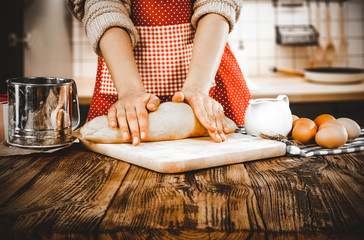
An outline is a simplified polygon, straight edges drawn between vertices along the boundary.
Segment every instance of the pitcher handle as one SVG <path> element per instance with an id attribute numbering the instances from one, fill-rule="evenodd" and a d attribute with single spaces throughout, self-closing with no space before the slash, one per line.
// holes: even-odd
<path id="1" fill-rule="evenodd" d="M 289 98 L 285 95 L 280 95 L 276 98 L 279 100 L 283 100 L 288 106 L 289 104 Z"/>
<path id="2" fill-rule="evenodd" d="M 76 84 L 74 80 L 72 80 L 72 131 L 75 131 L 78 127 L 80 123 L 80 113 L 78 96 L 77 92 L 77 88 Z"/>

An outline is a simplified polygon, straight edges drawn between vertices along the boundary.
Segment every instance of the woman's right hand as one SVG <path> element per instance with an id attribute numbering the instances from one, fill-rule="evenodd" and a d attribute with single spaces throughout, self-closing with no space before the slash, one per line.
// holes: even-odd
<path id="1" fill-rule="evenodd" d="M 160 103 L 159 98 L 154 95 L 146 93 L 141 79 L 138 70 L 128 32 L 122 28 L 118 27 L 112 27 L 105 32 L 102 37 L 99 44 L 102 53 L 118 94 L 118 101 L 109 108 L 108 115 L 109 125 L 114 128 L 119 127 L 124 141 L 129 140 L 131 138 L 133 145 L 138 145 L 140 141 L 146 138 L 148 133 L 148 111 L 156 111 Z"/>
<path id="2" fill-rule="evenodd" d="M 148 111 L 155 111 L 159 107 L 160 101 L 158 97 L 154 95 L 143 92 L 138 91 L 130 91 L 123 96 L 119 96 L 119 100 L 111 106 L 108 112 L 108 117 L 109 125 L 114 128 L 119 127 L 122 134 L 123 140 L 127 141 L 131 137 L 133 146 L 139 145 L 140 141 L 146 138 L 148 133 Z"/>

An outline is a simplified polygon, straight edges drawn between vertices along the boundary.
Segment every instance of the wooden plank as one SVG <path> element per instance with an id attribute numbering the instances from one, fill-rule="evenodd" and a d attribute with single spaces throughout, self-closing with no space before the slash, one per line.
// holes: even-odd
<path id="1" fill-rule="evenodd" d="M 328 185 L 331 187 L 324 199 L 324 203 L 327 207 L 325 213 L 328 212 L 333 217 L 329 226 L 333 226 L 337 230 L 345 232 L 354 231 L 361 232 L 364 237 L 364 152 L 354 154 L 329 155 L 324 157 L 329 166 L 322 171 L 323 184 L 321 188 L 326 190 Z M 326 203 L 330 200 L 330 204 Z"/>
<path id="2" fill-rule="evenodd" d="M 257 240 L 264 239 L 264 234 L 260 233 L 254 233 L 245 231 L 231 232 L 225 232 L 209 230 L 189 230 L 181 229 L 177 230 L 171 229 L 167 230 L 153 229 L 149 230 L 141 229 L 140 230 L 128 231 L 121 231 L 117 232 L 107 233 L 100 234 L 100 239 L 110 240 L 115 239 L 139 240 L 148 239 L 165 240 L 163 239 L 184 240 L 195 240 L 226 239 L 232 240 L 236 239 L 237 240 L 246 239 Z"/>
<path id="3" fill-rule="evenodd" d="M 33 178 L 42 171 L 42 170 L 48 163 L 54 159 L 54 155 L 48 155 L 32 154 L 34 155 L 21 156 L 17 156 L 1 157 L 0 160 L 0 206 L 10 197 L 26 184 Z"/>
<path id="4" fill-rule="evenodd" d="M 364 220 L 364 173 L 363 168 L 364 152 L 356 154 L 329 155 L 312 158 L 290 158 L 286 157 L 252 163 L 246 165 L 259 206 L 262 212 L 262 217 L 267 231 L 276 232 L 313 232 L 318 231 L 351 233 L 355 232 L 362 231 Z"/>
<path id="5" fill-rule="evenodd" d="M 200 190 L 200 194 L 195 199 L 196 203 L 202 200 L 205 202 L 201 205 L 202 215 L 197 219 L 202 219 L 208 221 L 204 224 L 201 223 L 202 229 L 207 228 L 218 230 L 224 230 L 231 231 L 240 230 L 261 231 L 265 230 L 256 197 L 252 188 L 250 180 L 246 170 L 243 164 L 237 164 L 222 168 L 216 168 L 206 171 L 196 172 L 195 177 L 197 179 L 198 187 Z"/>
<path id="6" fill-rule="evenodd" d="M 96 234 L 90 233 L 78 233 L 62 232 L 58 232 L 48 231 L 43 229 L 43 231 L 41 230 L 33 231 L 35 230 L 29 231 L 25 231 L 15 232 L 9 231 L 0 233 L 0 239 L 8 240 L 35 240 L 33 239 L 40 240 L 94 240 L 98 239 Z"/>
<path id="7" fill-rule="evenodd" d="M 160 240 L 170 239 L 177 240 L 187 240 L 189 239 L 194 240 L 198 239 L 199 240 L 224 239 L 231 240 L 242 240 L 246 239 L 253 240 L 271 239 L 280 240 L 326 240 L 339 239 L 358 240 L 362 240 L 362 236 L 356 236 L 351 234 L 345 235 L 334 233 L 325 233 L 327 234 L 307 232 L 306 233 L 286 232 L 275 233 L 271 232 L 260 232 L 238 231 L 217 231 L 210 229 L 204 230 L 176 229 L 169 229 L 165 230 L 157 229 L 140 229 L 136 230 L 125 230 L 116 232 L 102 233 L 98 236 L 99 239 L 108 240 L 118 239 L 133 240 L 151 239 Z"/>
<path id="8" fill-rule="evenodd" d="M 318 232 L 307 232 L 303 233 L 289 232 L 279 232 L 281 233 L 266 232 L 232 231 L 234 232 L 224 231 L 217 231 L 210 229 L 203 230 L 185 229 L 124 229 L 124 230 L 113 232 L 114 231 L 103 233 L 87 233 L 53 232 L 37 231 L 13 233 L 0 233 L 1 239 L 24 240 L 32 240 L 34 239 L 41 240 L 97 240 L 95 239 L 110 240 L 118 239 L 123 240 L 141 240 L 148 239 L 163 240 L 167 239 L 180 240 L 196 239 L 201 240 L 219 239 L 238 240 L 246 239 L 253 240 L 269 239 L 288 240 L 326 240 L 337 239 L 362 240 L 362 236 L 329 232 L 325 234 Z"/>
<path id="9" fill-rule="evenodd" d="M 250 182 L 243 164 L 240 164 L 206 170 L 181 174 L 162 174 L 134 166 L 130 170 L 107 212 L 100 228 L 100 232 L 114 231 L 121 229 L 212 229 L 221 231 L 250 230 L 262 231 L 264 228 L 255 196 L 250 186 Z"/>
<path id="10" fill-rule="evenodd" d="M 160 239 L 273 239 L 360 239 L 364 233 L 364 152 L 307 158 L 285 157 L 190 172 L 183 174 L 161 174 L 138 167 L 98 154 L 73 147 L 55 154 L 15 157 L 13 162 L 0 160 L 0 189 L 4 189 L 7 195 L 0 206 L 0 239 L 112 239 L 116 237 L 123 239 L 143 239 L 147 238 Z M 7 185 L 16 190 L 5 190 Z"/>
<path id="11" fill-rule="evenodd" d="M 0 209 L 1 214 L 0 216 L 1 222 L 0 231 L 7 229 L 11 229 L 15 231 L 38 229 L 43 229 L 47 231 L 55 231 L 59 230 L 66 231 L 92 231 L 97 228 L 108 206 L 129 168 L 129 164 L 91 152 L 71 147 L 72 148 L 61 152 L 57 158 L 42 171 L 26 188 L 11 197 Z"/>

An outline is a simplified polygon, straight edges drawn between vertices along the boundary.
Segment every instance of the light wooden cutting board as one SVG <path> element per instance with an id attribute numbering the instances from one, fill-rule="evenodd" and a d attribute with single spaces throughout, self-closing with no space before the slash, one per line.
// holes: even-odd
<path id="1" fill-rule="evenodd" d="M 215 143 L 208 137 L 191 138 L 179 140 L 154 142 L 143 142 L 138 146 L 134 146 L 130 143 L 116 144 L 101 144 L 91 142 L 81 139 L 81 142 L 90 150 L 146 168 L 163 173 L 176 173 L 218 166 L 262 159 L 272 157 L 281 156 L 286 153 L 286 146 L 284 143 L 236 133 L 227 135 L 227 141 L 220 143 Z"/>

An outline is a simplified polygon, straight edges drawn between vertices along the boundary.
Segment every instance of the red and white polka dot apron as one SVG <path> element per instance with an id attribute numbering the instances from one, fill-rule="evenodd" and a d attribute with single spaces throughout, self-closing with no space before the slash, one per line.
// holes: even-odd
<path id="1" fill-rule="evenodd" d="M 187 74 L 192 54 L 194 31 L 190 22 L 192 14 L 192 5 L 191 1 L 136 0 L 132 2 L 132 11 L 131 18 L 135 25 L 139 34 L 140 40 L 134 50 L 134 54 L 140 75 L 147 92 L 157 95 L 162 102 L 171 100 L 174 93 L 181 90 Z M 219 68 L 215 77 L 215 81 L 210 90 L 209 94 L 223 106 L 226 116 L 230 118 L 238 125 L 244 125 L 244 114 L 251 96 L 246 84 L 240 68 L 228 44 L 227 44 L 224 51 Z M 95 88 L 88 116 L 88 121 L 100 115 L 106 115 L 110 106 L 118 100 L 117 93 L 104 60 L 99 57 Z"/>

